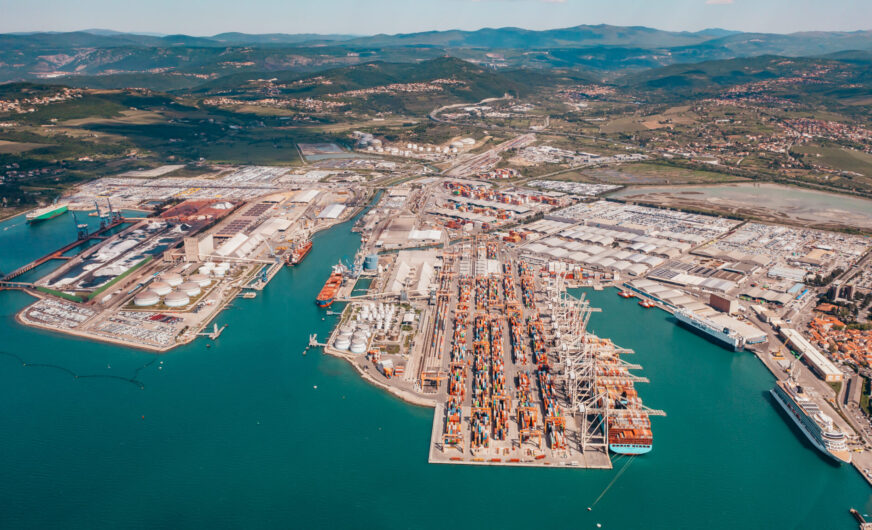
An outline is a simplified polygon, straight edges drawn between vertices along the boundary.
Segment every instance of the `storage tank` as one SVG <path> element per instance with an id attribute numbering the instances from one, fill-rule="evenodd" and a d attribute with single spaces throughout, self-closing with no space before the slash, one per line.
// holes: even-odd
<path id="1" fill-rule="evenodd" d="M 169 294 L 164 298 L 164 302 L 167 307 L 181 307 L 187 305 L 190 301 L 189 296 L 181 292 L 176 291 Z"/>
<path id="2" fill-rule="evenodd" d="M 366 343 L 362 341 L 353 341 L 350 346 L 350 353 L 361 354 L 366 352 Z"/>
<path id="3" fill-rule="evenodd" d="M 164 282 L 160 281 L 156 281 L 150 285 L 149 289 L 158 295 L 163 296 L 169 294 L 172 290 L 171 286 Z"/>
<path id="4" fill-rule="evenodd" d="M 180 274 L 173 272 L 165 272 L 158 276 L 161 281 L 171 286 L 171 287 L 175 287 L 183 283 L 182 277 Z"/>
<path id="5" fill-rule="evenodd" d="M 209 285 L 211 281 L 207 275 L 199 274 L 195 274 L 188 278 L 189 282 L 197 283 L 201 287 L 205 287 Z"/>
<path id="6" fill-rule="evenodd" d="M 364 271 L 373 271 L 377 270 L 379 261 L 379 256 L 376 254 L 370 254 L 365 257 L 364 262 Z"/>
<path id="7" fill-rule="evenodd" d="M 347 351 L 350 346 L 350 340 L 346 338 L 338 337 L 334 343 L 334 347 L 339 350 L 343 351 Z"/>
<path id="8" fill-rule="evenodd" d="M 178 288 L 178 291 L 192 297 L 201 294 L 201 289 L 199 284 L 192 281 L 182 283 Z"/>
<path id="9" fill-rule="evenodd" d="M 134 299 L 134 303 L 136 306 L 143 307 L 155 305 L 160 301 L 158 294 L 150 290 L 146 290 L 137 294 Z"/>

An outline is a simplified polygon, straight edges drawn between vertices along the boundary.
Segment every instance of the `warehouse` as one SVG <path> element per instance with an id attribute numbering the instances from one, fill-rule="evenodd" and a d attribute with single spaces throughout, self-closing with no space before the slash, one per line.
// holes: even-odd
<path id="1" fill-rule="evenodd" d="M 338 219 L 346 208 L 344 205 L 334 203 L 324 208 L 318 216 L 319 219 Z"/>

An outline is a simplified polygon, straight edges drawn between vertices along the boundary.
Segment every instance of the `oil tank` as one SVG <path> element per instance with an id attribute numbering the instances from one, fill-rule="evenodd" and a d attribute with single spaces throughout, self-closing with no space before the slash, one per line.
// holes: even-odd
<path id="1" fill-rule="evenodd" d="M 158 295 L 163 296 L 169 294 L 172 290 L 171 286 L 167 282 L 157 281 L 152 283 L 149 287 L 149 289 Z"/>
<path id="2" fill-rule="evenodd" d="M 181 307 L 187 305 L 190 301 L 189 297 L 185 294 L 177 291 L 169 294 L 164 298 L 164 302 L 167 307 Z"/>
<path id="3" fill-rule="evenodd" d="M 141 307 L 145 307 L 155 305 L 160 301 L 158 294 L 150 290 L 146 290 L 137 294 L 134 299 L 134 305 Z"/>
<path id="4" fill-rule="evenodd" d="M 191 282 L 197 283 L 200 287 L 204 287 L 208 286 L 211 282 L 208 276 L 201 274 L 195 274 L 190 276 L 188 280 Z"/>
<path id="5" fill-rule="evenodd" d="M 379 258 L 377 254 L 370 254 L 365 257 L 364 262 L 364 271 L 373 271 L 377 270 L 378 266 Z"/>
<path id="6" fill-rule="evenodd" d="M 159 275 L 159 279 L 163 282 L 171 286 L 171 287 L 175 287 L 183 283 L 181 275 L 177 273 L 173 272 L 165 272 Z"/>
<path id="7" fill-rule="evenodd" d="M 201 289 L 199 284 L 192 281 L 182 283 L 178 288 L 178 291 L 192 297 L 201 294 Z"/>

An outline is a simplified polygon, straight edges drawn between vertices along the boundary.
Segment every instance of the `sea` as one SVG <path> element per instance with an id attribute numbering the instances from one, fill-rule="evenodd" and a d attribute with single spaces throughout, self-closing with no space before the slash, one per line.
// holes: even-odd
<path id="1" fill-rule="evenodd" d="M 312 332 L 324 339 L 337 321 L 312 302 L 335 262 L 354 253 L 360 242 L 350 221 L 314 236 L 314 249 L 300 266 L 283 269 L 256 299 L 238 299 L 215 320 L 228 326 L 218 340 L 202 339 L 160 355 L 23 327 L 13 317 L 34 299 L 20 291 L 0 291 L 0 528 L 128 529 L 179 528 L 237 529 L 241 528 L 488 529 L 492 528 L 737 529 L 856 529 L 849 508 L 872 513 L 871 489 L 851 466 L 835 466 L 816 451 L 773 404 L 768 392 L 775 380 L 753 354 L 729 352 L 675 325 L 670 314 L 617 297 L 615 289 L 578 291 L 603 310 L 591 318 L 592 331 L 636 352 L 630 359 L 651 382 L 636 385 L 646 405 L 666 411 L 667 417 L 653 417 L 654 450 L 645 456 L 613 458 L 613 470 L 489 467 L 427 464 L 433 410 L 406 403 L 362 380 L 348 363 L 305 347 Z M 67 243 L 75 234 L 69 213 L 30 227 L 20 215 L 0 223 L 0 271 L 8 271 Z"/>

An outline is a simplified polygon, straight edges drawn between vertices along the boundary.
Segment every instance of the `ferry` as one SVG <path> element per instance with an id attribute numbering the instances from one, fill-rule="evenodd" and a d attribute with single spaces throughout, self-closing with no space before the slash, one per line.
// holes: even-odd
<path id="1" fill-rule="evenodd" d="M 618 293 L 618 297 L 619 296 L 623 298 L 633 298 L 635 295 L 631 291 L 623 290 Z"/>
<path id="2" fill-rule="evenodd" d="M 338 292 L 343 282 L 343 271 L 341 266 L 334 266 L 333 271 L 318 295 L 315 302 L 320 307 L 328 307 L 333 303 Z"/>
<path id="3" fill-rule="evenodd" d="M 645 308 L 651 308 L 657 306 L 654 302 L 649 299 L 643 299 L 638 302 L 639 305 Z"/>
<path id="4" fill-rule="evenodd" d="M 831 417 L 824 413 L 813 400 L 806 395 L 800 386 L 789 380 L 777 382 L 770 392 L 775 400 L 795 423 L 807 438 L 818 450 L 838 463 L 851 463 L 852 456 L 847 444 L 847 435 L 836 426 Z"/>
<path id="5" fill-rule="evenodd" d="M 299 243 L 295 243 L 286 258 L 286 263 L 293 266 L 298 264 L 302 261 L 312 248 L 312 240 L 307 239 Z"/>
<path id="6" fill-rule="evenodd" d="M 68 211 L 68 204 L 64 203 L 65 204 L 52 204 L 52 205 L 36 209 L 31 211 L 26 214 L 26 222 L 30 223 L 52 219 Z"/>
<path id="7" fill-rule="evenodd" d="M 704 337 L 716 343 L 738 352 L 743 350 L 745 345 L 745 339 L 734 330 L 719 325 L 707 319 L 698 316 L 685 309 L 679 309 L 674 312 L 674 316 L 679 324 Z"/>

